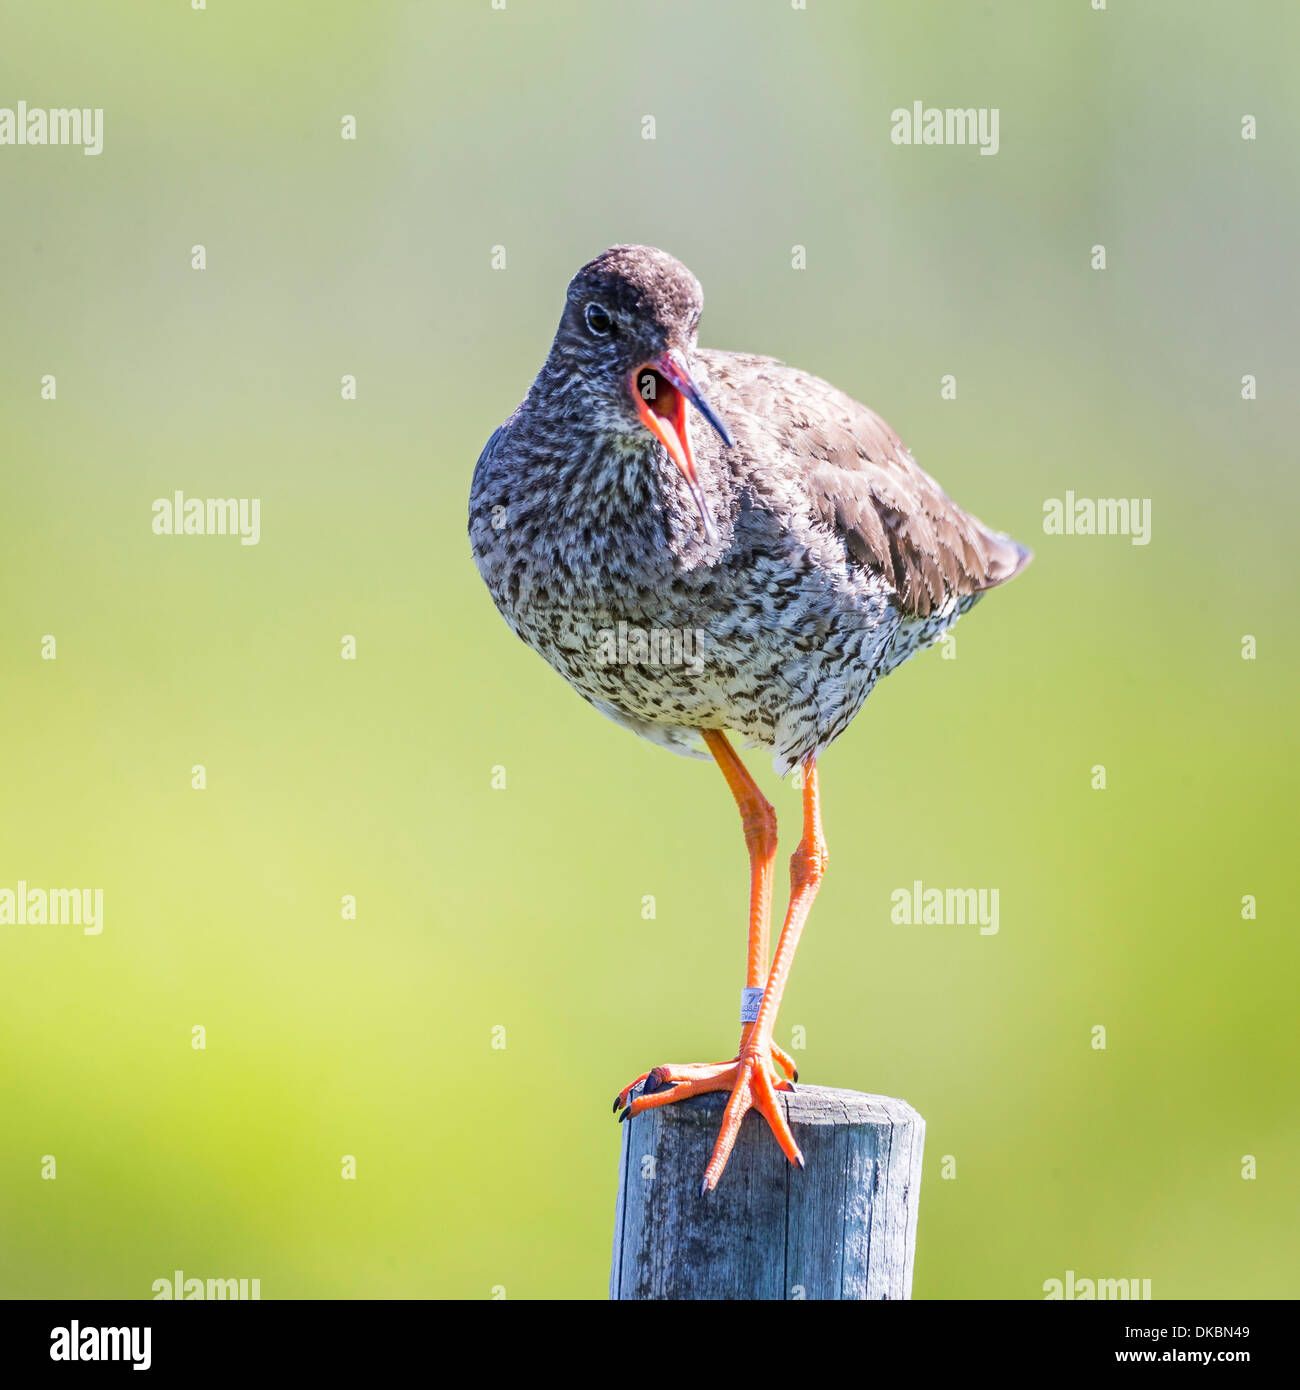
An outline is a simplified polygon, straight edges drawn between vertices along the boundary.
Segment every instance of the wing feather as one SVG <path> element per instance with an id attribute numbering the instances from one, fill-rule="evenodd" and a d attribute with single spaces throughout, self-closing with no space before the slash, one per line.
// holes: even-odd
<path id="1" fill-rule="evenodd" d="M 814 515 L 837 532 L 852 560 L 884 576 L 904 614 L 923 618 L 951 598 L 978 594 L 1011 578 L 1030 559 L 1030 552 L 1006 535 L 991 530 L 952 501 L 936 481 L 919 467 L 895 431 L 877 414 L 825 382 L 770 358 L 705 350 L 699 354 L 711 379 L 722 387 L 717 402 L 725 414 L 739 406 L 800 470 Z"/>

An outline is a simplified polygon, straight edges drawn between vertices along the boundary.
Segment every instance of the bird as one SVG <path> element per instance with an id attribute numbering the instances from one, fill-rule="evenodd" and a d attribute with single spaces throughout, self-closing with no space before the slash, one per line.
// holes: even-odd
<path id="1" fill-rule="evenodd" d="M 792 1164 L 805 1164 L 776 1096 L 798 1080 L 794 1061 L 774 1040 L 776 1018 L 796 949 L 828 862 L 819 795 L 819 759 L 851 723 L 877 681 L 942 636 L 985 592 L 1011 580 L 1032 558 L 1027 548 L 957 507 L 880 416 L 827 382 L 769 356 L 701 348 L 697 342 L 704 292 L 682 262 L 657 247 L 615 244 L 573 275 L 550 351 L 521 403 L 491 435 L 473 470 L 468 533 L 477 570 L 507 625 L 604 716 L 666 750 L 716 761 L 739 810 L 750 870 L 746 965 L 737 1056 L 719 1063 L 660 1064 L 619 1090 L 613 1108 L 621 1119 L 708 1092 L 727 1092 L 721 1126 L 701 1183 L 701 1195 L 717 1186 L 748 1110 L 759 1111 Z M 790 862 L 790 898 L 773 955 L 769 943 L 777 843 L 776 814 L 727 735 L 770 754 L 777 776 L 797 771 L 803 830 Z"/>

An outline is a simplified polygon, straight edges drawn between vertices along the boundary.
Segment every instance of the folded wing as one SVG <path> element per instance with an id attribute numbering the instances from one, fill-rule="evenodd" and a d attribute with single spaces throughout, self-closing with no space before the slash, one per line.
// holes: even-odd
<path id="1" fill-rule="evenodd" d="M 935 481 L 918 466 L 894 430 L 874 412 L 825 382 L 770 358 L 705 351 L 710 378 L 724 385 L 718 397 L 759 418 L 760 426 L 800 463 L 813 513 L 842 537 L 850 559 L 882 575 L 892 588 L 898 605 L 908 616 L 925 617 L 952 597 L 978 594 L 1009 580 L 1028 562 L 1031 553 L 1008 536 L 992 531 L 955 504 Z"/>

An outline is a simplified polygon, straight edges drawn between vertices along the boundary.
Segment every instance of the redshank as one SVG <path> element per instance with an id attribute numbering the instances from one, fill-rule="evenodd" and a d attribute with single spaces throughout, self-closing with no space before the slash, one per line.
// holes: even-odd
<path id="1" fill-rule="evenodd" d="M 804 1163 L 775 1095 L 796 1080 L 794 1064 L 772 1035 L 799 937 L 828 862 L 819 809 L 818 758 L 853 720 L 876 681 L 935 640 L 987 590 L 1008 581 L 1029 561 L 1030 551 L 956 507 L 880 417 L 824 381 L 771 358 L 697 347 L 702 289 L 685 265 L 655 247 L 615 245 L 575 274 L 549 355 L 522 403 L 492 435 L 477 462 L 471 488 L 469 530 L 476 564 L 506 622 L 602 714 L 671 751 L 716 759 L 739 808 L 750 861 L 748 949 L 738 1053 L 725 1063 L 658 1066 L 622 1089 L 614 1104 L 622 1118 L 712 1090 L 730 1093 L 701 1192 L 716 1186 L 748 1109 L 760 1111 L 791 1162 Z M 769 927 L 777 838 L 776 815 L 728 740 L 726 730 L 771 753 L 777 774 L 802 769 L 802 837 L 792 857 L 789 907 L 769 966 Z M 691 406 L 710 429 L 692 434 Z"/>

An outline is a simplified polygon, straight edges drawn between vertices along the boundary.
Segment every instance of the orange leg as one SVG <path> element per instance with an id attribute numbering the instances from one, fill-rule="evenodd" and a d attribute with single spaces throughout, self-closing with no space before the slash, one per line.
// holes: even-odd
<path id="1" fill-rule="evenodd" d="M 768 977 L 769 932 L 777 843 L 777 823 L 774 809 L 764 796 L 722 731 L 705 730 L 703 737 L 724 775 L 739 809 L 751 866 L 749 929 L 746 974 L 746 987 L 762 989 Z M 797 1080 L 797 1069 L 788 1054 L 773 1043 L 772 1055 L 790 1080 Z M 741 1049 L 745 1045 L 754 1025 L 742 1024 Z"/>
<path id="2" fill-rule="evenodd" d="M 828 857 L 820 816 L 818 782 L 815 761 L 806 763 L 803 794 L 803 836 L 791 859 L 791 896 L 757 1019 L 738 1059 L 736 1080 L 724 1113 L 723 1122 L 701 1188 L 702 1194 L 715 1187 L 726 1165 L 746 1112 L 752 1107 L 763 1113 L 787 1157 L 802 1168 L 804 1160 L 775 1100 L 764 1062 L 772 1053 L 772 1033 L 801 932 L 824 875 Z"/>
<path id="3" fill-rule="evenodd" d="M 751 868 L 749 929 L 746 976 L 746 986 L 764 987 L 768 969 L 769 929 L 777 840 L 777 824 L 774 809 L 764 796 L 721 730 L 706 730 L 702 736 L 727 781 L 740 812 Z"/>
<path id="4" fill-rule="evenodd" d="M 620 1119 L 694 1095 L 723 1090 L 730 1092 L 723 1123 L 703 1179 L 702 1194 L 715 1187 L 732 1150 L 744 1115 L 753 1107 L 763 1114 L 787 1157 L 802 1168 L 803 1159 L 776 1100 L 775 1090 L 789 1088 L 774 1073 L 774 1063 L 793 1076 L 793 1061 L 772 1042 L 772 1032 L 801 931 L 825 871 L 827 855 L 820 819 L 816 763 L 808 762 L 803 795 L 803 837 L 791 861 L 791 897 L 771 972 L 767 975 L 756 1021 L 743 1027 L 739 1055 L 729 1063 L 658 1067 L 620 1093 L 614 1107 L 626 1106 Z M 770 906 L 772 844 L 767 853 L 767 868 L 762 867 L 762 850 L 770 845 L 767 837 L 754 813 L 763 807 L 770 816 L 771 809 L 722 735 L 711 732 L 705 736 L 741 807 L 751 851 L 751 910 L 748 982 L 752 987 L 762 983 L 767 950 L 767 910 Z M 629 1091 L 643 1079 L 650 1088 L 628 1105 Z M 669 1082 L 671 1090 L 656 1089 Z"/>
<path id="5" fill-rule="evenodd" d="M 739 809 L 750 861 L 750 898 L 746 977 L 746 987 L 762 989 L 768 972 L 769 931 L 777 842 L 776 814 L 721 730 L 706 730 L 701 732 L 728 784 Z M 627 1105 L 630 1091 L 653 1077 L 652 1090 L 668 1083 L 688 1083 L 726 1070 L 732 1063 L 669 1065 L 643 1074 L 627 1085 L 614 1100 L 615 1113 Z M 798 1079 L 794 1063 L 781 1049 L 773 1047 L 773 1056 L 789 1078 Z M 753 1023 L 742 1024 L 741 1049 L 753 1030 Z M 683 1093 L 675 1093 L 672 1099 L 684 1099 Z"/>

